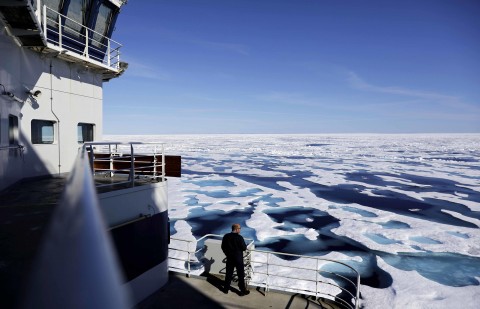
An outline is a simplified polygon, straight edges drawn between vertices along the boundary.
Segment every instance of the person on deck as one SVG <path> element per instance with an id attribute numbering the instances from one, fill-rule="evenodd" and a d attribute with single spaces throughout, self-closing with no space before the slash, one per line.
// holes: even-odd
<path id="1" fill-rule="evenodd" d="M 244 266 L 243 253 L 247 248 L 244 239 L 240 234 L 241 228 L 240 224 L 236 223 L 232 225 L 232 231 L 224 235 L 221 246 L 222 250 L 226 256 L 226 274 L 223 293 L 228 293 L 233 276 L 233 271 L 236 267 L 238 278 L 238 284 L 240 291 L 240 296 L 248 295 L 250 292 L 246 289 L 245 280 L 245 273 Z"/>

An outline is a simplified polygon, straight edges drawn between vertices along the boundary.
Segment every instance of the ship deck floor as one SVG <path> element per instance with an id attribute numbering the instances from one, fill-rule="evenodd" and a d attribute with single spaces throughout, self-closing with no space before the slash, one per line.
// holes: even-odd
<path id="1" fill-rule="evenodd" d="M 55 177 L 32 179 L 19 182 L 0 192 L 0 302 L 3 308 L 15 308 L 26 288 L 25 286 L 32 269 L 32 265 L 49 221 L 65 185 L 66 177 Z"/>
<path id="2" fill-rule="evenodd" d="M 250 294 L 241 297 L 237 288 L 233 283 L 229 294 L 224 294 L 221 289 L 223 282 L 222 278 L 211 275 L 207 277 L 187 277 L 183 274 L 174 273 L 170 272 L 168 283 L 161 289 L 139 304 L 134 308 L 139 309 L 170 308 L 221 309 L 219 308 L 231 309 L 278 309 L 276 308 L 294 309 L 307 308 L 312 309 L 316 308 L 331 309 L 339 308 L 327 300 L 319 302 L 312 297 L 308 297 L 300 294 L 285 293 L 277 291 L 269 291 L 266 295 L 263 288 L 258 288 L 250 287 Z"/>

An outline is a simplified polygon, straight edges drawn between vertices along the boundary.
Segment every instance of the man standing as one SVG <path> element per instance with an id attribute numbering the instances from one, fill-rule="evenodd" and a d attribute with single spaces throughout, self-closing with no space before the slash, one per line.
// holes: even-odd
<path id="1" fill-rule="evenodd" d="M 241 229 L 240 224 L 232 224 L 232 232 L 224 235 L 221 246 L 222 250 L 226 256 L 226 271 L 225 284 L 223 292 L 227 294 L 230 288 L 230 284 L 232 280 L 234 267 L 236 268 L 239 282 L 238 283 L 241 295 L 241 296 L 248 295 L 250 292 L 246 289 L 245 280 L 245 273 L 244 268 L 243 253 L 246 249 L 246 245 L 244 239 L 240 234 Z"/>

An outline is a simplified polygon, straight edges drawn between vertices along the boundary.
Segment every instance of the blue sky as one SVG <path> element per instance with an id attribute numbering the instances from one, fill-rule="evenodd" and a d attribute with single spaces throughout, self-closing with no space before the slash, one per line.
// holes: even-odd
<path id="1" fill-rule="evenodd" d="M 125 74 L 104 84 L 104 134 L 272 133 L 415 133 L 480 132 L 480 1 L 428 0 L 404 1 L 276 0 L 171 0 L 151 1 L 129 0 L 119 16 L 113 38 L 122 44 L 122 58 L 130 64 Z"/>

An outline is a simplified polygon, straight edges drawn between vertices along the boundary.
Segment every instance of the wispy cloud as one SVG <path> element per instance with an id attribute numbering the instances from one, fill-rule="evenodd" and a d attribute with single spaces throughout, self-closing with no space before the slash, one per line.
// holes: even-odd
<path id="1" fill-rule="evenodd" d="M 348 82 L 352 88 L 363 91 L 398 95 L 418 99 L 418 103 L 425 102 L 427 101 L 439 104 L 453 108 L 460 108 L 477 112 L 480 112 L 480 107 L 466 103 L 459 97 L 447 95 L 441 93 L 424 91 L 395 86 L 379 86 L 368 83 L 355 73 L 350 71 L 347 78 Z"/>
<path id="2" fill-rule="evenodd" d="M 318 99 L 306 97 L 304 94 L 299 93 L 277 92 L 269 92 L 271 93 L 262 94 L 254 96 L 256 99 L 273 103 L 284 104 L 302 106 L 316 107 L 321 106 L 327 106 L 329 105 Z"/>
<path id="3" fill-rule="evenodd" d="M 243 55 L 249 55 L 249 51 L 248 47 L 242 44 L 235 43 L 217 42 L 202 40 L 190 40 L 191 43 L 211 49 L 216 50 L 221 50 L 228 51 L 236 53 Z"/>
<path id="4" fill-rule="evenodd" d="M 223 42 L 207 40 L 202 38 L 195 38 L 180 32 L 167 29 L 163 28 L 157 30 L 157 35 L 160 35 L 171 40 L 187 43 L 203 47 L 211 50 L 226 51 L 235 53 L 243 55 L 249 55 L 249 47 L 244 44 L 232 42 Z"/>
<path id="5" fill-rule="evenodd" d="M 166 81 L 171 79 L 171 74 L 165 71 L 163 71 L 151 65 L 146 64 L 136 60 L 127 59 L 128 65 L 127 74 L 131 76 L 150 79 Z"/>

